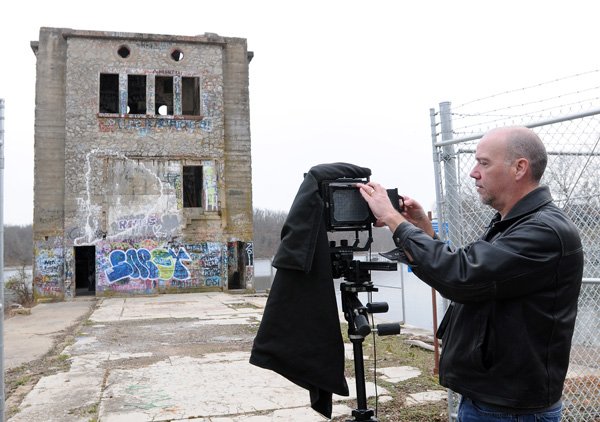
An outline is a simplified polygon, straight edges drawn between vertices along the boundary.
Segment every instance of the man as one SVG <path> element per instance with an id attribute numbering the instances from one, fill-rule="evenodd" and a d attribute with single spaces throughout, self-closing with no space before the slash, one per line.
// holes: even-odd
<path id="1" fill-rule="evenodd" d="M 440 383 L 462 395 L 458 416 L 460 422 L 481 421 L 560 421 L 562 407 L 561 396 L 568 365 L 583 267 L 583 252 L 577 228 L 553 202 L 548 187 L 539 185 L 548 158 L 543 143 L 534 132 L 524 127 L 509 127 L 492 130 L 484 135 L 476 149 L 476 165 L 470 173 L 482 202 L 498 211 L 480 240 L 455 250 L 436 238 L 430 222 L 421 206 L 411 198 L 405 198 L 403 214 L 392 207 L 384 187 L 372 182 L 357 185 L 377 220 L 376 226 L 389 226 L 395 242 L 418 277 L 453 302 L 440 325 L 437 336 L 443 339 L 443 349 L 440 361 Z"/>

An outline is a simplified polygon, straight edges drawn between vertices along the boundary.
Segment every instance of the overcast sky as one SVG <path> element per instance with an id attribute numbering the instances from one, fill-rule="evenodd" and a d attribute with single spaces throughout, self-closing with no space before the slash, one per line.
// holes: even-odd
<path id="1" fill-rule="evenodd" d="M 400 1 L 306 0 L 300 1 L 202 0 L 169 2 L 152 0 L 129 2 L 108 0 L 93 2 L 56 0 L 46 2 L 21 0 L 3 3 L 0 21 L 1 62 L 0 69 L 0 98 L 5 98 L 4 224 L 30 224 L 33 216 L 33 150 L 35 90 L 35 58 L 29 43 L 38 39 L 40 27 L 63 27 L 71 29 L 181 35 L 195 35 L 211 32 L 224 36 L 246 38 L 254 57 L 250 65 L 250 101 L 254 207 L 288 211 L 305 172 L 315 165 L 341 161 L 372 168 L 372 179 L 418 199 L 430 210 L 435 200 L 429 110 L 445 100 L 457 105 L 482 97 L 600 68 L 598 52 L 598 3 L 593 1 Z"/>

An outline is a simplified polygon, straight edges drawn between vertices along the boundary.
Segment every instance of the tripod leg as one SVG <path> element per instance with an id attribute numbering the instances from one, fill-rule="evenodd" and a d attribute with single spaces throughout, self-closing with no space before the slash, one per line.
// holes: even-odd
<path id="1" fill-rule="evenodd" d="M 355 418 L 351 421 L 362 421 L 377 422 L 377 420 L 374 416 L 374 410 L 367 408 L 367 401 L 365 377 L 364 364 L 364 359 L 362 345 L 364 339 L 362 336 L 350 335 L 350 339 L 353 345 L 355 374 L 356 378 L 357 408 L 351 413 Z"/>

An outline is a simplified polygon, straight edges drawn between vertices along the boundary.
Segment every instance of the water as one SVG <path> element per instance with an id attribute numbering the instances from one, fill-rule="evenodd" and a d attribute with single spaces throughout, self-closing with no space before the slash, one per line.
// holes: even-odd
<path id="1" fill-rule="evenodd" d="M 387 302 L 389 306 L 389 312 L 377 316 L 390 322 L 400 322 L 404 320 L 406 324 L 429 330 L 433 330 L 433 312 L 431 288 L 421 281 L 402 264 L 397 271 L 371 271 L 372 283 L 380 290 L 371 294 L 373 302 Z M 254 272 L 256 277 L 263 277 L 275 274 L 275 269 L 271 267 L 271 260 L 254 260 Z M 19 268 L 5 268 L 4 275 L 5 281 L 18 273 Z M 437 294 L 438 324 L 443 314 L 441 298 Z M 335 280 L 336 296 L 340 305 L 340 294 L 339 285 L 342 280 Z M 360 293 L 359 298 L 364 305 L 369 301 L 367 293 Z M 402 307 L 402 295 L 404 291 L 404 314 Z M 31 276 L 31 266 L 25 270 Z M 10 292 L 5 291 L 5 297 Z"/>
<path id="2" fill-rule="evenodd" d="M 11 277 L 18 275 L 21 269 L 20 267 L 5 267 L 4 270 L 3 276 L 3 280 L 4 282 L 8 281 Z M 32 266 L 27 266 L 29 267 L 25 267 L 25 271 L 28 277 L 28 281 L 31 287 L 32 270 Z"/>
<path id="3" fill-rule="evenodd" d="M 371 294 L 372 302 L 387 302 L 389 306 L 389 312 L 376 315 L 390 322 L 400 322 L 427 330 L 433 330 L 433 318 L 432 289 L 420 280 L 403 265 L 399 265 L 398 271 L 371 271 L 372 284 L 380 290 Z M 271 272 L 270 260 L 255 260 L 254 265 L 255 276 L 268 276 Z M 439 295 L 436 295 L 437 303 L 438 325 L 443 315 L 442 300 Z M 339 286 L 342 280 L 335 280 L 336 296 L 341 310 Z M 368 293 L 360 293 L 359 298 L 364 305 L 368 302 Z M 402 295 L 404 291 L 404 313 L 402 307 Z M 274 275 L 276 269 L 272 269 Z"/>

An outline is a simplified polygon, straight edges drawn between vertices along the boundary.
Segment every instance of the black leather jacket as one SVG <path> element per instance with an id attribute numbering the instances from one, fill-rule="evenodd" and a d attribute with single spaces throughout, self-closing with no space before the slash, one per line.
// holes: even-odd
<path id="1" fill-rule="evenodd" d="M 577 229 L 559 208 L 554 205 L 548 187 L 539 187 L 518 202 L 504 219 L 496 215 L 481 239 L 465 247 L 454 249 L 441 241 L 433 239 L 409 223 L 402 223 L 394 233 L 394 242 L 413 257 L 413 270 L 418 277 L 454 302 L 441 323 L 438 334 L 443 340 L 443 349 L 440 361 L 440 383 L 468 398 L 495 405 L 519 409 L 544 408 L 560 400 L 568 365 L 583 269 L 583 250 Z"/>

